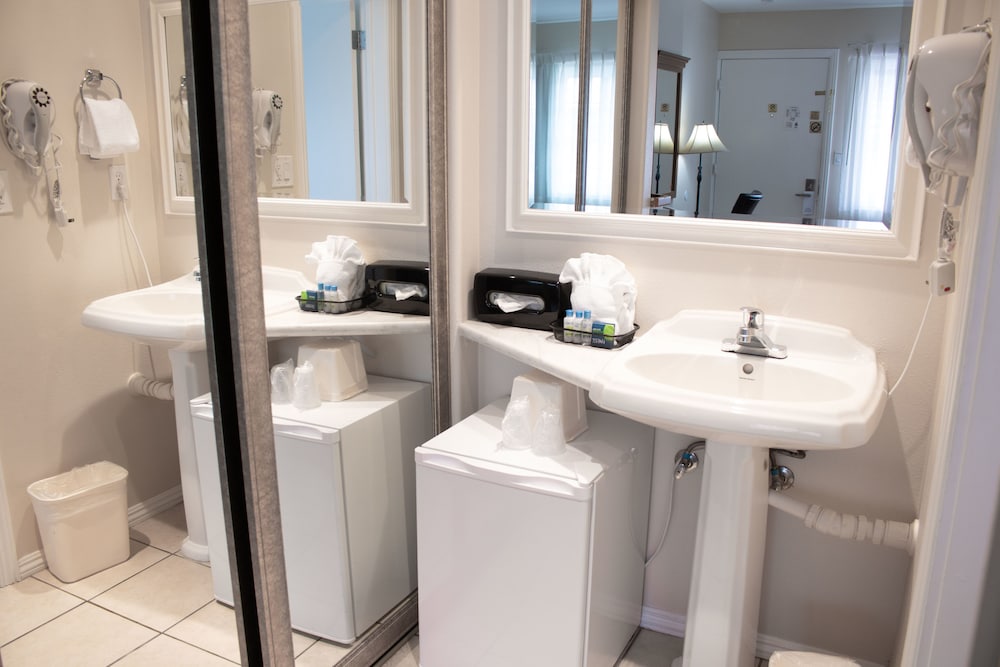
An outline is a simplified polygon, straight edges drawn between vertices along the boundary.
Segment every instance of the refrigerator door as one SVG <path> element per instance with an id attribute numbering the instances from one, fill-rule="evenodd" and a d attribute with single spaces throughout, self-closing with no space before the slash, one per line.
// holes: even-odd
<path id="1" fill-rule="evenodd" d="M 339 430 L 274 418 L 275 452 L 287 584 L 292 622 L 295 629 L 344 643 L 351 643 L 356 637 L 353 593 L 351 584 L 343 484 L 344 477 Z"/>

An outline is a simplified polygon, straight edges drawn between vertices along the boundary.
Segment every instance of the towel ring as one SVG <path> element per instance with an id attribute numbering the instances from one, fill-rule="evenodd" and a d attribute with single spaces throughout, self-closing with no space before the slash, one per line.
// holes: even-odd
<path id="1" fill-rule="evenodd" d="M 96 89 L 100 87 L 103 80 L 107 79 L 113 83 L 117 91 L 119 99 L 123 98 L 122 92 L 121 88 L 115 79 L 102 73 L 99 69 L 89 68 L 85 70 L 85 75 L 80 85 L 80 95 L 82 103 L 85 99 L 84 92 L 84 84 L 91 88 Z"/>

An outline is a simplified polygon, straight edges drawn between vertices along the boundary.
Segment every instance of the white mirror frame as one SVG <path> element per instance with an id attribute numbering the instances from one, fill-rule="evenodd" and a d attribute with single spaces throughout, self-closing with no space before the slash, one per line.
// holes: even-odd
<path id="1" fill-rule="evenodd" d="M 274 198 L 259 198 L 258 205 L 260 219 L 268 219 L 355 223 L 361 222 L 405 226 L 427 226 L 427 104 L 426 11 L 425 0 L 406 0 L 403 4 L 403 61 L 405 70 L 402 99 L 407 111 L 403 115 L 403 139 L 406 146 L 404 172 L 406 202 L 400 203 L 386 203 Z M 160 146 L 162 194 L 166 214 L 194 215 L 194 197 L 177 195 L 174 177 L 172 123 L 169 115 L 170 83 L 167 79 L 167 58 L 163 27 L 165 17 L 181 14 L 181 3 L 177 0 L 149 0 L 150 31 L 155 80 L 158 129 Z M 251 5 L 279 0 L 249 0 Z"/>
<path id="2" fill-rule="evenodd" d="M 509 0 L 508 25 L 507 142 L 506 231 L 562 236 L 580 236 L 646 239 L 727 246 L 749 247 L 840 254 L 862 257 L 915 261 L 918 253 L 925 195 L 919 170 L 899 160 L 891 231 L 869 231 L 800 225 L 628 214 L 575 213 L 533 210 L 528 207 L 528 146 L 529 127 L 528 98 L 530 50 L 530 0 Z M 635 0 L 635 40 L 632 53 L 650 52 L 650 67 L 655 67 L 657 11 L 653 0 Z M 653 91 L 647 90 L 644 98 L 634 97 L 630 122 L 637 127 L 652 127 Z M 919 12 L 929 12 L 931 3 L 915 0 L 910 52 L 917 47 Z M 648 72 L 634 71 L 634 90 L 640 90 Z M 647 133 L 645 154 L 652 154 L 652 130 Z M 930 20 L 942 25 L 943 18 L 939 15 Z"/>

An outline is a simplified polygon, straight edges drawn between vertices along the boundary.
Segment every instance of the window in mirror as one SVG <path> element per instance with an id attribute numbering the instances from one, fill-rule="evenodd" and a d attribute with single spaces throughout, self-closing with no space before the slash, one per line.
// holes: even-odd
<path id="1" fill-rule="evenodd" d="M 537 209 L 611 211 L 615 133 L 615 99 L 617 62 L 618 0 L 590 0 L 590 22 L 581 20 L 581 2 L 560 0 L 534 0 L 532 4 L 531 45 L 529 68 L 529 113 L 531 120 L 529 142 L 529 207 Z M 587 113 L 580 114 L 581 102 Z M 582 194 L 582 202 L 577 202 L 578 192 Z"/>

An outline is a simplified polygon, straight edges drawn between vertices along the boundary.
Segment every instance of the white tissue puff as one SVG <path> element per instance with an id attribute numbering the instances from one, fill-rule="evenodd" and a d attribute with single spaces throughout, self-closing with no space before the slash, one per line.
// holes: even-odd
<path id="1" fill-rule="evenodd" d="M 637 286 L 634 278 L 622 262 L 613 256 L 590 253 L 582 253 L 580 257 L 567 260 L 559 277 L 559 282 L 572 282 L 571 304 L 574 310 L 590 310 L 593 321 L 611 322 L 615 324 L 616 334 L 628 333 L 634 328 L 635 306 L 637 298 Z"/>
<path id="2" fill-rule="evenodd" d="M 361 298 L 364 291 L 365 260 L 355 240 L 344 236 L 329 235 L 325 241 L 313 243 L 310 253 L 304 257 L 308 263 L 317 265 L 316 282 L 326 285 L 337 285 L 338 300 L 344 301 Z"/>

